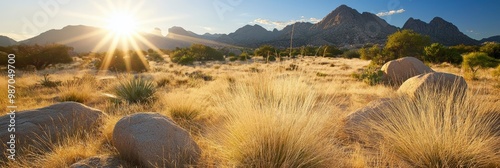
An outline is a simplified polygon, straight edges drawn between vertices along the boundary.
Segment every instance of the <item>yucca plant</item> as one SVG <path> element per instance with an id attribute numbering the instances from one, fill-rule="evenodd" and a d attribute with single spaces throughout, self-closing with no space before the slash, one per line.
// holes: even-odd
<path id="1" fill-rule="evenodd" d="M 122 100 L 126 101 L 129 103 L 144 103 L 153 100 L 154 94 L 156 90 L 154 83 L 145 79 L 140 78 L 136 78 L 136 79 L 127 80 L 123 82 L 119 82 L 121 83 L 116 87 L 115 87 L 114 91 L 117 97 Z"/>

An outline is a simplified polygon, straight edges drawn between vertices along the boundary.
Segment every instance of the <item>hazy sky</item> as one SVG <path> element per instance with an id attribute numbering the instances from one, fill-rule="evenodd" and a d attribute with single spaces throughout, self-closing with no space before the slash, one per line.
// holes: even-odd
<path id="1" fill-rule="evenodd" d="M 341 4 L 345 4 L 361 12 L 370 12 L 378 15 L 389 23 L 398 27 L 402 27 L 406 20 L 411 17 L 428 22 L 435 16 L 439 16 L 450 22 L 454 23 L 461 31 L 473 38 L 480 39 L 500 34 L 500 1 L 494 0 L 437 0 L 433 1 L 429 0 L 314 0 L 191 0 L 89 0 L 85 1 L 79 0 L 22 0 L 18 1 L 0 1 L 0 35 L 5 35 L 18 40 L 29 38 L 51 29 L 60 29 L 67 25 L 84 25 L 102 27 L 106 27 L 108 17 L 115 11 L 120 11 L 124 13 L 129 13 L 139 21 L 137 25 L 140 30 L 150 32 L 156 27 L 160 28 L 165 36 L 169 27 L 179 26 L 199 34 L 208 33 L 230 33 L 247 24 L 259 24 L 269 29 L 277 28 L 281 29 L 287 24 L 299 21 L 317 22 Z"/>

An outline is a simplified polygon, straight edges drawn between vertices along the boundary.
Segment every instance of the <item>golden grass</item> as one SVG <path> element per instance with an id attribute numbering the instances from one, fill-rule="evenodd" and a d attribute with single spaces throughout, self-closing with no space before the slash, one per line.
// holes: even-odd
<path id="1" fill-rule="evenodd" d="M 492 107 L 498 107 L 500 87 L 496 87 L 497 79 L 492 75 L 492 69 L 479 71 L 479 80 L 468 81 L 469 88 L 474 94 L 466 99 L 455 102 L 434 97 L 415 100 L 398 96 L 390 111 L 399 111 L 374 126 L 384 137 L 373 141 L 380 142 L 380 148 L 370 148 L 361 144 L 340 140 L 337 134 L 342 127 L 339 123 L 352 111 L 364 106 L 370 101 L 385 97 L 396 97 L 394 88 L 379 85 L 369 86 L 352 78 L 351 74 L 370 62 L 357 59 L 305 58 L 266 64 L 255 62 L 239 62 L 226 64 L 218 62 L 211 62 L 196 67 L 184 66 L 165 67 L 153 73 L 147 73 L 157 85 L 156 101 L 147 104 L 141 103 L 133 104 L 127 103 L 117 104 L 103 97 L 97 93 L 110 93 L 121 80 L 131 79 L 133 76 L 113 73 L 95 75 L 96 81 L 87 81 L 79 85 L 64 85 L 57 88 L 39 87 L 36 82 L 46 73 L 51 73 L 52 80 L 65 82 L 92 71 L 40 71 L 36 73 L 20 73 L 17 77 L 17 92 L 18 110 L 33 109 L 56 103 L 66 96 L 71 97 L 78 97 L 89 106 L 99 109 L 110 115 L 101 127 L 101 134 L 68 138 L 63 142 L 50 145 L 53 150 L 43 153 L 33 152 L 27 156 L 18 158 L 18 162 L 12 162 L 1 166 L 10 167 L 65 167 L 79 160 L 92 156 L 111 154 L 117 154 L 111 143 L 115 123 L 125 115 L 141 112 L 159 112 L 171 118 L 178 124 L 190 132 L 203 151 L 199 167 L 333 167 L 398 167 L 453 166 L 452 162 L 470 166 L 498 166 L 498 141 L 491 137 L 492 130 L 488 127 L 500 111 Z M 446 65 L 431 65 L 434 70 L 463 75 L 460 68 Z M 214 81 L 206 81 L 189 78 L 184 74 L 199 71 L 214 77 Z M 297 65 L 299 69 L 294 71 L 286 70 L 292 64 Z M 1 87 L 0 96 L 6 97 L 6 87 Z M 6 85 L 6 77 L 0 77 L 0 85 Z M 426 165 L 432 157 L 436 164 Z M 434 111 L 429 113 L 413 113 L 416 111 Z M 0 104 L 5 105 L 5 99 L 1 98 Z M 452 123 L 449 117 L 456 118 Z M 462 162 L 463 157 L 470 160 Z M 439 112 L 446 115 L 435 115 Z M 491 146 L 497 142 L 496 148 Z"/>
<path id="2" fill-rule="evenodd" d="M 255 76 L 242 83 L 236 83 L 228 88 L 225 93 L 214 93 L 218 98 L 219 112 L 227 115 L 223 128 L 215 133 L 214 143 L 220 142 L 220 156 L 223 160 L 224 166 L 231 167 L 325 167 L 334 163 L 341 166 L 342 151 L 337 142 L 331 135 L 336 131 L 329 128 L 329 120 L 332 113 L 322 102 L 317 102 L 317 93 L 297 77 L 271 77 L 265 74 Z"/>
<path id="3" fill-rule="evenodd" d="M 380 109 L 385 112 L 379 116 L 370 124 L 376 133 L 382 137 L 373 141 L 382 143 L 385 151 L 410 167 L 500 167 L 500 140 L 497 136 L 499 132 L 500 110 L 499 106 L 490 106 L 484 103 L 485 101 L 472 93 L 458 92 L 455 96 L 443 95 L 439 92 L 428 88 L 425 92 L 420 92 L 416 98 L 411 98 L 407 96 L 402 96 L 394 98 L 392 103 L 386 108 Z"/>

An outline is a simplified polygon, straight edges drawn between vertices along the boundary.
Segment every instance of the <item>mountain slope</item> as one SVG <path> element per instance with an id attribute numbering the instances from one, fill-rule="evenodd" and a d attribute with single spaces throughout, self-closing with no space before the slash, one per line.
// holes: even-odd
<path id="1" fill-rule="evenodd" d="M 481 43 L 488 42 L 495 42 L 500 43 L 500 35 L 496 35 L 498 36 L 494 36 L 482 39 L 483 40 L 480 40 Z"/>
<path id="2" fill-rule="evenodd" d="M 462 44 L 471 45 L 476 45 L 480 42 L 469 37 L 463 33 L 453 24 L 439 17 L 435 17 L 428 24 L 420 20 L 412 18 L 409 18 L 405 24 L 404 23 L 403 29 L 409 29 L 421 34 L 430 36 L 432 42 L 436 42 L 440 43 L 444 45 L 450 46 Z"/>
<path id="3" fill-rule="evenodd" d="M 0 35 L 0 46 L 7 46 L 16 45 L 17 43 L 18 42 L 6 36 L 4 36 Z"/>

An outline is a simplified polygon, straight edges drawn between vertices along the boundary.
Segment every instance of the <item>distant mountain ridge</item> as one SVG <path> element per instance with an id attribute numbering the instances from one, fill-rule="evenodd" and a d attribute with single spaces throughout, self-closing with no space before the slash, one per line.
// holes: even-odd
<path id="1" fill-rule="evenodd" d="M 439 17 L 434 17 L 428 24 L 420 20 L 412 18 L 409 18 L 405 24 L 404 23 L 403 29 L 409 29 L 421 34 L 430 36 L 431 41 L 441 43 L 441 44 L 450 46 L 455 45 L 461 44 L 472 45 L 476 45 L 480 43 L 480 42 L 469 37 L 463 33 L 459 31 L 457 27 L 451 23 L 446 21 Z"/>
<path id="2" fill-rule="evenodd" d="M 176 47 L 186 47 L 193 43 L 199 43 L 212 46 L 250 47 L 254 48 L 264 44 L 269 44 L 277 47 L 284 48 L 290 46 L 290 40 L 293 31 L 293 46 L 313 45 L 317 46 L 322 45 L 336 45 L 340 47 L 350 48 L 364 45 L 368 43 L 375 44 L 382 44 L 386 42 L 387 36 L 399 30 L 399 28 L 389 24 L 384 20 L 374 14 L 366 12 L 360 13 L 356 10 L 342 4 L 326 16 L 319 23 L 299 22 L 286 26 L 281 30 L 274 29 L 270 31 L 259 25 L 246 25 L 229 34 L 211 34 L 207 33 L 200 35 L 177 26 L 170 28 L 166 36 L 161 36 L 161 30 L 157 28 L 151 33 L 140 33 L 142 37 L 156 47 L 167 49 L 172 49 Z M 79 26 L 67 26 L 58 30 L 50 30 L 32 38 L 19 42 L 27 44 L 36 44 L 59 43 L 74 47 L 76 52 L 86 52 L 95 50 L 102 51 L 106 51 L 110 46 L 110 42 L 105 43 L 101 42 L 111 33 L 108 30 L 89 26 L 77 25 Z M 500 36 L 493 37 L 484 39 L 480 41 L 473 39 L 463 33 L 454 25 L 437 16 L 428 23 L 413 18 L 409 18 L 401 29 L 409 29 L 422 34 L 430 36 L 432 41 L 441 43 L 445 45 L 456 45 L 461 44 L 474 45 L 479 44 L 484 41 L 499 41 Z M 0 45 L 13 43 L 5 37 L 0 36 Z M 148 49 L 152 47 L 140 42 L 138 44 L 141 49 Z M 101 48 L 96 48 L 96 45 L 103 43 Z"/>
<path id="3" fill-rule="evenodd" d="M 0 46 L 7 46 L 16 45 L 18 42 L 13 39 L 9 37 L 0 35 Z"/>

